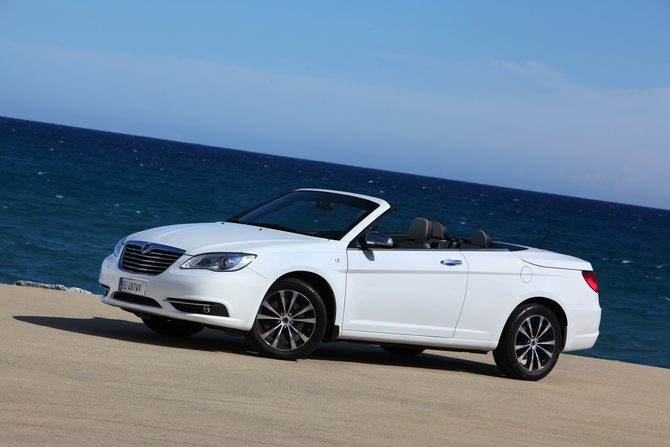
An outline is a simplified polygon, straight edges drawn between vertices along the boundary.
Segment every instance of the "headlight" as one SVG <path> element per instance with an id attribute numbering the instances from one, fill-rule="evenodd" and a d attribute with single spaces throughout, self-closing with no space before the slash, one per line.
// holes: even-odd
<path id="1" fill-rule="evenodd" d="M 115 257 L 118 257 L 120 254 L 122 250 L 124 245 L 127 238 L 123 238 L 117 243 L 114 249 L 114 251 L 113 253 Z"/>
<path id="2" fill-rule="evenodd" d="M 226 271 L 227 272 L 240 270 L 245 267 L 255 259 L 256 255 L 252 254 L 238 253 L 210 253 L 196 256 L 190 259 L 181 266 L 182 269 L 206 269 L 218 272 Z"/>

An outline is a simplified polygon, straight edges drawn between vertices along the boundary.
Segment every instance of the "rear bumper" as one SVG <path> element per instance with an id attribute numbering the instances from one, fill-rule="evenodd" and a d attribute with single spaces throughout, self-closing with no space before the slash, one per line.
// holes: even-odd
<path id="1" fill-rule="evenodd" d="M 599 335 L 599 328 L 601 317 L 601 309 L 598 304 L 593 305 L 574 305 L 566 306 L 566 311 L 568 320 L 567 335 L 566 343 L 563 351 L 573 351 L 587 349 L 593 347 Z"/>

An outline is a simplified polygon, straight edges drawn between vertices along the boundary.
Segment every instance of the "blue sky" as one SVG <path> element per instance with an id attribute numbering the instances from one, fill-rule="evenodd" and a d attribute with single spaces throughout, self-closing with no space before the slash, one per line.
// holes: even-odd
<path id="1" fill-rule="evenodd" d="M 0 0 L 0 116 L 19 118 L 138 135 L 494 185 L 670 209 L 670 1 L 575 1 L 553 2 L 521 1 L 330 1 L 66 1 Z"/>

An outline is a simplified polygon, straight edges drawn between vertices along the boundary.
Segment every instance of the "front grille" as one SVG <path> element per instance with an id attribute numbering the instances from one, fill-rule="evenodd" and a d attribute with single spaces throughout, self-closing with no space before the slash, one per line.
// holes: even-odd
<path id="1" fill-rule="evenodd" d="M 150 244 L 141 242 L 131 241 L 126 244 L 121 264 L 123 269 L 130 272 L 151 275 L 158 275 L 166 270 L 177 260 L 182 256 L 186 251 L 171 247 L 155 244 Z"/>

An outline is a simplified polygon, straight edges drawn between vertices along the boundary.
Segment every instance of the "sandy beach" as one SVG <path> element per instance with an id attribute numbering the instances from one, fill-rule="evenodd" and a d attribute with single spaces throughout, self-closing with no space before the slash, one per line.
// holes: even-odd
<path id="1" fill-rule="evenodd" d="M 182 445 L 203 446 L 243 445 L 296 446 L 382 446 L 427 445 L 660 446 L 670 445 L 670 370 L 563 354 L 553 372 L 541 382 L 524 382 L 501 377 L 491 355 L 461 354 L 428 351 L 410 360 L 391 356 L 377 347 L 339 343 L 323 345 L 308 359 L 289 362 L 266 359 L 249 350 L 244 340 L 208 329 L 189 339 L 166 338 L 149 331 L 135 315 L 101 304 L 97 295 L 0 285 L 0 446 L 60 445 L 103 446 L 135 445 L 148 446 Z"/>

